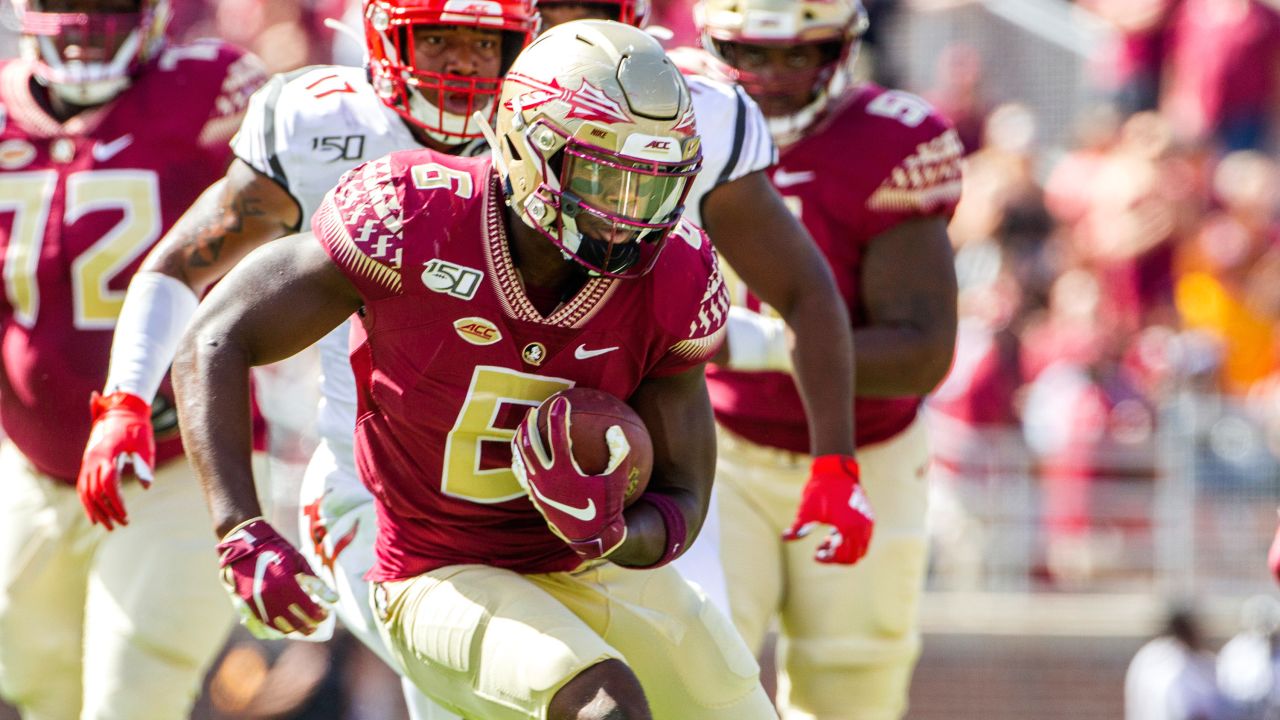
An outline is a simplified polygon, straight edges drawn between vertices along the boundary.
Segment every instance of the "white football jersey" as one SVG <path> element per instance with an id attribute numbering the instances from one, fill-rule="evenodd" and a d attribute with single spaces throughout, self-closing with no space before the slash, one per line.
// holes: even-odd
<path id="1" fill-rule="evenodd" d="M 302 208 L 301 227 L 309 230 L 311 216 L 344 172 L 360 164 L 398 150 L 421 147 L 402 119 L 376 97 L 363 69 L 343 66 L 315 66 L 275 77 L 252 97 L 241 128 L 231 144 L 236 157 L 285 188 Z M 700 202 L 714 187 L 775 164 L 777 155 L 764 119 L 755 103 L 741 89 L 698 76 L 688 76 L 698 131 L 702 138 L 703 166 L 686 199 L 685 215 L 700 225 Z M 322 501 L 324 515 L 336 515 L 370 497 L 357 479 L 353 443 L 357 399 L 348 348 L 349 329 L 345 323 L 318 342 L 322 375 L 320 411 L 315 431 L 328 442 L 340 470 Z M 481 140 L 468 145 L 463 154 L 474 154 L 487 148 Z M 331 486 L 337 476 L 342 476 L 341 487 Z"/>
<path id="2" fill-rule="evenodd" d="M 752 172 L 763 170 L 777 163 L 777 151 L 769 132 L 766 120 L 756 104 L 741 88 L 697 75 L 685 75 L 693 100 L 697 133 L 701 136 L 703 163 L 686 199 L 685 216 L 702 227 L 701 206 L 703 198 L 715 187 L 740 178 Z"/>

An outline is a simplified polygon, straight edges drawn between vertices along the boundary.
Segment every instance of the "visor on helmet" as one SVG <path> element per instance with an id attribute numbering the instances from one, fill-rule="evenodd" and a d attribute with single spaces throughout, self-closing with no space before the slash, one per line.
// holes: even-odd
<path id="1" fill-rule="evenodd" d="M 559 213 L 553 229 L 542 229 L 543 233 L 566 254 L 595 273 L 615 277 L 641 276 L 652 268 L 671 229 L 679 222 L 690 183 L 700 168 L 701 156 L 681 160 L 678 141 L 667 138 L 653 138 L 650 143 L 667 146 L 668 159 L 650 160 L 621 155 L 575 138 L 566 137 L 554 126 L 536 123 L 561 135 L 566 144 L 549 163 L 558 180 L 558 188 L 544 181 L 533 196 Z"/>

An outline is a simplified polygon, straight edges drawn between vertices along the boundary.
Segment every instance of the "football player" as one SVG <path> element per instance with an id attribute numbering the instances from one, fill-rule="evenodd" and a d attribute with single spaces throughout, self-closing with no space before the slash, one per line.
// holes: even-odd
<path id="1" fill-rule="evenodd" d="M 755 102 L 739 87 L 708 76 L 695 64 L 682 66 L 694 98 L 699 131 L 703 136 L 704 169 L 694 184 L 685 215 L 705 229 L 721 256 L 755 293 L 776 308 L 785 322 L 769 329 L 773 337 L 762 337 L 760 326 L 731 316 L 727 345 L 735 347 L 739 363 L 745 367 L 768 361 L 760 354 L 768 349 L 795 358 L 794 366 L 810 421 L 813 457 L 837 456 L 851 462 L 823 462 L 828 471 L 811 474 L 815 484 L 836 483 L 851 493 L 858 490 L 852 474 L 844 469 L 857 467 L 852 458 L 852 370 L 845 335 L 848 319 L 829 272 L 817 248 L 771 186 L 764 171 L 776 162 L 776 152 Z M 546 27 L 582 18 L 618 20 L 644 28 L 650 14 L 649 0 L 541 0 L 538 7 Z M 719 523 L 718 503 L 713 503 L 708 515 L 706 539 L 676 561 L 677 568 L 698 584 L 727 613 L 728 599 L 716 541 Z M 837 531 L 848 536 L 869 533 L 873 522 L 869 515 L 837 517 L 829 512 L 820 519 L 826 523 L 839 523 Z"/>
<path id="2" fill-rule="evenodd" d="M 714 428 L 702 368 L 722 342 L 727 300 L 711 244 L 680 212 L 701 158 L 689 90 L 654 38 L 619 22 L 578 21 L 543 34 L 517 58 L 506 77 L 488 158 L 460 158 L 425 149 L 395 153 L 348 172 L 316 212 L 311 232 L 269 244 L 226 275 L 198 311 L 174 364 L 183 434 L 197 462 L 227 565 L 260 623 L 286 629 L 321 612 L 308 596 L 306 560 L 261 519 L 248 460 L 248 368 L 301 350 L 358 311 L 351 342 L 359 412 L 354 438 L 356 466 L 377 507 L 376 561 L 369 574 L 377 625 L 392 654 L 419 688 L 462 716 L 493 718 L 774 718 L 750 653 L 715 607 L 667 565 L 697 536 L 709 500 L 715 453 Z M 654 472 L 646 492 L 624 512 L 627 446 L 617 445 L 605 474 L 585 476 L 568 452 L 570 421 L 564 403 L 528 412 L 559 389 L 590 386 L 630 400 L 654 437 Z M 541 412 L 549 414 L 546 435 L 537 429 Z"/>
<path id="3" fill-rule="evenodd" d="M 472 114 L 493 117 L 501 75 L 537 30 L 538 18 L 530 0 L 475 3 L 452 0 L 373 0 L 365 5 L 364 27 L 369 55 L 369 69 L 322 65 L 275 77 L 251 100 L 243 124 L 232 143 L 235 158 L 224 177 L 210 187 L 146 259 L 127 296 L 104 393 L 127 400 L 140 410 L 131 417 L 103 417 L 98 424 L 146 423 L 145 398 L 151 398 L 196 307 L 196 298 L 254 247 L 309 226 L 313 212 L 346 169 L 398 149 L 422 147 L 464 156 L 486 149 Z M 317 422 L 321 443 L 302 483 L 300 534 L 311 565 L 338 594 L 337 614 L 359 639 L 391 663 L 373 626 L 364 574 L 372 566 L 374 522 L 372 498 L 356 477 L 352 441 L 357 406 L 344 326 L 319 345 L 324 401 Z M 129 436 L 106 432 L 92 437 L 81 472 L 94 490 L 84 499 L 90 516 L 123 523 L 128 511 L 117 495 L 120 461 L 148 464 Z M 408 686 L 406 696 L 414 718 L 448 718 Z M 273 629 L 251 626 L 257 635 L 275 636 Z"/>
<path id="4" fill-rule="evenodd" d="M 145 418 L 145 430 L 130 422 L 99 423 L 97 441 L 112 444 L 131 437 L 130 447 L 151 461 L 137 479 L 157 486 L 144 496 L 132 481 L 119 490 L 134 509 L 131 532 L 108 534 L 87 519 L 76 494 L 78 459 L 91 431 L 85 403 L 106 377 L 110 342 L 125 290 L 141 259 L 197 196 L 228 168 L 227 141 L 238 125 L 249 97 L 266 79 L 258 60 L 216 40 L 181 46 L 165 43 L 168 0 L 29 0 L 15 4 L 22 27 L 22 57 L 0 63 L 0 256 L 3 260 L 0 307 L 0 421 L 7 437 L 0 450 L 0 694 L 29 718 L 185 718 L 208 666 L 231 628 L 233 616 L 216 581 L 216 565 L 203 532 L 200 492 L 181 450 L 171 392 L 157 380 L 150 405 L 118 396 L 92 398 L 94 418 Z"/>
<path id="5" fill-rule="evenodd" d="M 694 9 L 705 48 L 699 60 L 706 69 L 741 84 L 762 108 L 782 155 L 770 178 L 815 239 L 833 269 L 852 320 L 856 371 L 856 441 L 866 493 L 809 481 L 806 452 L 811 445 L 801 399 L 788 373 L 714 369 L 707 374 L 720 431 L 718 477 L 722 552 L 734 622 L 750 646 L 758 650 L 775 617 L 780 620 L 780 710 L 786 718 L 898 718 L 904 714 L 910 678 L 920 648 L 915 612 L 925 575 L 926 445 L 918 409 L 950 366 L 956 329 L 956 280 L 946 226 L 959 195 L 961 145 L 954 130 L 918 97 L 868 84 L 850 85 L 845 70 L 868 20 L 859 0 L 702 0 Z M 876 534 L 807 536 L 823 511 L 865 512 L 867 499 L 875 510 Z M 777 338 L 779 321 L 735 309 L 735 318 L 757 326 L 760 337 Z M 748 310 L 765 311 L 767 301 L 738 286 L 733 300 Z M 781 348 L 764 354 L 773 370 L 787 370 L 787 354 Z M 839 566 L 866 551 L 868 556 L 853 568 Z"/>
<path id="6" fill-rule="evenodd" d="M 425 121 L 398 99 L 415 91 L 413 59 L 387 53 L 386 33 L 403 33 L 410 26 L 438 27 L 442 18 L 455 25 L 467 21 L 481 27 L 512 26 L 521 6 L 480 4 L 446 12 L 444 0 L 381 0 L 366 6 L 366 31 L 376 76 L 371 86 L 356 69 L 329 67 L 274 80 L 253 103 L 235 145 L 237 160 L 223 182 L 211 189 L 146 261 L 148 288 L 129 293 L 124 315 L 137 320 L 117 334 L 114 356 L 139 360 L 112 364 L 136 373 L 135 380 L 108 378 L 107 393 L 121 392 L 143 398 L 164 371 L 190 312 L 176 318 L 165 309 L 174 305 L 168 295 L 183 297 L 202 290 L 254 247 L 308 223 L 323 194 L 348 166 L 398 147 L 414 147 L 430 141 L 423 132 L 409 130 Z M 799 376 L 835 380 L 809 383 L 817 451 L 840 454 L 851 448 L 851 382 L 845 315 L 828 268 L 796 220 L 788 213 L 762 172 L 776 157 L 762 116 L 746 94 L 717 82 L 690 77 L 696 113 L 711 130 L 703 145 L 704 169 L 691 188 L 687 213 L 696 219 L 700 209 L 722 251 L 796 329 Z M 356 413 L 345 331 L 339 329 L 321 345 L 325 400 L 318 427 L 323 439 L 304 481 L 301 525 L 305 551 L 319 574 L 337 588 L 341 599 L 337 612 L 360 637 L 377 648 L 362 578 L 372 561 L 372 498 L 356 478 L 351 442 Z M 642 23 L 644 6 L 624 0 L 601 10 Z M 126 445 L 115 442 L 90 449 L 110 458 L 130 455 Z M 705 587 L 716 598 L 725 596 L 716 558 L 711 556 L 716 572 Z M 473 126 L 451 146 L 454 152 L 472 152 Z M 113 464 L 106 464 L 101 493 L 111 497 Z M 155 322 L 160 317 L 175 318 L 173 323 Z M 389 32 L 377 28 L 390 21 Z"/>

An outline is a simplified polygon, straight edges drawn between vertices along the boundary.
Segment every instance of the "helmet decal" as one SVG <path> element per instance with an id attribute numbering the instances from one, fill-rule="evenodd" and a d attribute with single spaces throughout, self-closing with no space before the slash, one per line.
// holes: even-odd
<path id="1" fill-rule="evenodd" d="M 571 107 L 566 117 L 606 123 L 615 122 L 628 123 L 634 121 L 620 104 L 611 98 L 599 88 L 591 84 L 586 78 L 582 78 L 578 89 L 572 90 L 560 86 L 557 78 L 544 82 L 523 74 L 513 72 L 508 74 L 507 81 L 514 82 L 533 88 L 532 92 L 508 100 L 505 107 L 514 110 L 516 106 L 524 110 L 529 110 L 558 99 Z"/>

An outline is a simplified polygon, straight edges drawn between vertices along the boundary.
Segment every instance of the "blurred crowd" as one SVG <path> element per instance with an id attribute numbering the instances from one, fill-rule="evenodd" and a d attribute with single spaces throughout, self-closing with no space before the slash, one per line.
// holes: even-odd
<path id="1" fill-rule="evenodd" d="M 918 90 L 954 119 L 970 151 L 963 199 L 951 228 L 960 281 L 962 325 L 955 369 L 932 403 L 938 458 L 941 557 L 953 551 L 945 536 L 972 533 L 973 485 L 1021 475 L 1032 477 L 1042 525 L 1026 566 L 1048 587 L 1086 588 L 1105 574 L 1122 544 L 1151 534 L 1150 508 L 1125 508 L 1127 499 L 1152 499 L 1151 481 L 1179 460 L 1168 444 L 1169 435 L 1192 442 L 1185 455 L 1196 491 L 1245 490 L 1270 515 L 1280 453 L 1280 362 L 1276 331 L 1280 317 L 1280 247 L 1277 243 L 1277 112 L 1280 108 L 1280 9 L 1262 0 L 1078 0 L 1110 30 L 1089 64 L 1091 100 L 1077 118 L 1072 144 L 1055 152 L 1038 141 L 1036 109 L 1015 102 L 989 105 L 1000 89 L 983 86 L 983 57 L 974 47 L 956 44 L 941 51 L 933 87 Z M 1180 398 L 1207 427 L 1169 426 Z"/>

